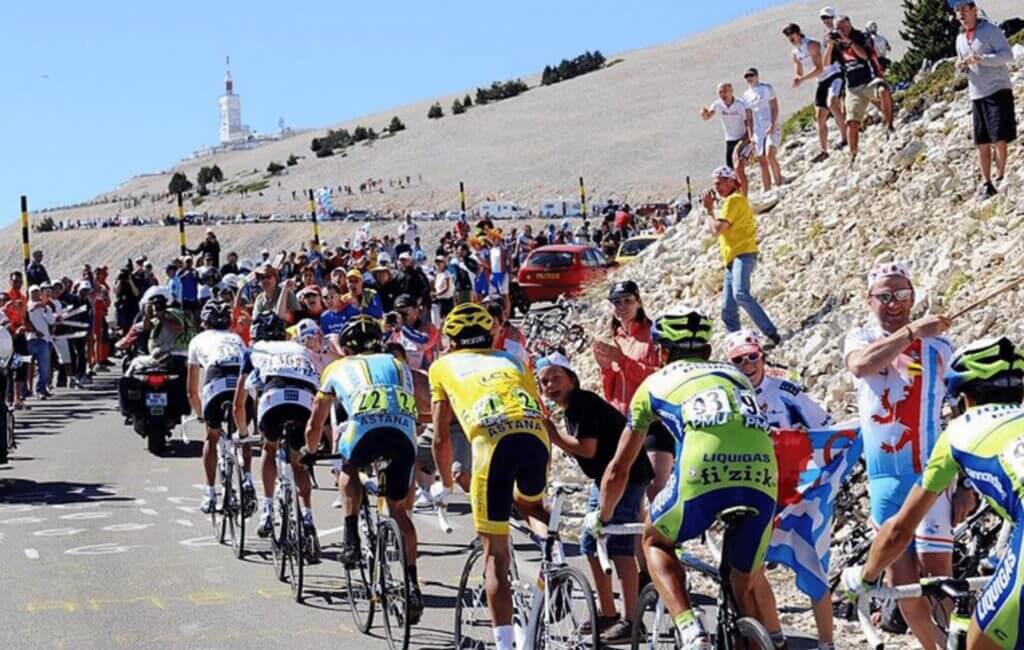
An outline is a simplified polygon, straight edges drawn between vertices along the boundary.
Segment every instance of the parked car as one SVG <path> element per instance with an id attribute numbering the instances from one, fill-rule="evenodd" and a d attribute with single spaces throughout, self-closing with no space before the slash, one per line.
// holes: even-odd
<path id="1" fill-rule="evenodd" d="M 615 258 L 616 264 L 625 264 L 633 259 L 649 246 L 661 238 L 657 235 L 639 235 L 629 238 L 621 243 Z"/>
<path id="2" fill-rule="evenodd" d="M 431 221 L 435 219 L 435 213 L 428 211 L 412 211 L 411 216 L 412 220 L 417 221 Z"/>
<path id="3" fill-rule="evenodd" d="M 598 248 L 588 245 L 551 245 L 539 247 L 531 252 L 518 272 L 518 280 L 525 304 L 544 301 L 553 301 L 562 295 L 572 297 L 580 294 L 586 284 L 600 277 L 611 267 L 615 265 Z"/>
<path id="4" fill-rule="evenodd" d="M 647 203 L 643 204 L 636 210 L 636 214 L 643 217 L 654 216 L 666 216 L 672 212 L 672 208 L 668 203 Z"/>
<path id="5" fill-rule="evenodd" d="M 573 218 L 581 216 L 581 205 L 579 201 L 561 198 L 552 200 L 544 200 L 540 203 L 538 215 L 543 218 L 549 218 L 568 217 Z"/>
<path id="6" fill-rule="evenodd" d="M 449 221 L 458 221 L 463 217 L 465 213 L 460 210 L 450 210 L 444 213 L 444 218 Z"/>

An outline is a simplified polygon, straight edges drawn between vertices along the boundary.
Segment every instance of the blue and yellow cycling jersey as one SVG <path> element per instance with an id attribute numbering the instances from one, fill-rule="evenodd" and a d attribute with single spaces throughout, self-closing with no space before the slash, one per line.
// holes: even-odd
<path id="1" fill-rule="evenodd" d="M 376 429 L 396 429 L 402 432 L 414 443 L 416 433 L 417 411 L 412 373 L 406 364 L 392 355 L 380 353 L 347 357 L 331 363 L 323 372 L 320 393 L 334 397 L 344 410 L 347 418 L 339 438 L 338 452 L 347 458 L 362 437 Z"/>

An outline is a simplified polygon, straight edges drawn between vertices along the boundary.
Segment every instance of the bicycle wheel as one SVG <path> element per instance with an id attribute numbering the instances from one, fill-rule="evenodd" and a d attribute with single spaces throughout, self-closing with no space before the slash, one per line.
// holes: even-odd
<path id="1" fill-rule="evenodd" d="M 289 519 L 291 515 L 290 510 L 290 501 L 278 489 L 274 495 L 273 528 L 271 541 L 275 570 L 278 580 L 284 581 L 289 572 L 288 564 L 289 560 L 289 555 L 287 551 Z"/>
<path id="2" fill-rule="evenodd" d="M 391 650 L 407 650 L 411 626 L 408 613 L 409 580 L 404 540 L 396 522 L 390 519 L 382 519 L 379 524 L 378 555 L 379 590 L 386 637 Z"/>
<path id="3" fill-rule="evenodd" d="M 564 649 L 586 647 L 597 648 L 599 643 L 598 617 L 592 589 L 587 578 L 577 569 L 570 567 L 558 567 L 548 573 L 547 597 L 536 599 L 530 618 L 535 649 Z M 585 625 L 589 632 L 580 632 Z"/>
<path id="4" fill-rule="evenodd" d="M 232 514 L 234 532 L 232 536 L 232 544 L 235 556 L 239 559 L 243 558 L 245 547 L 245 523 L 246 517 L 245 513 L 246 507 L 244 500 L 243 484 L 244 480 L 244 470 L 241 463 L 236 458 L 233 484 L 238 496 L 235 502 Z"/>
<path id="5" fill-rule="evenodd" d="M 631 649 L 636 650 L 643 648 L 650 650 L 663 648 L 667 650 L 679 647 L 676 637 L 676 629 L 672 617 L 665 608 L 653 584 L 648 584 L 641 592 L 638 602 L 636 615 L 634 619 L 637 623 L 633 628 L 631 643 Z"/>
<path id="6" fill-rule="evenodd" d="M 301 602 L 302 596 L 304 572 L 304 566 L 306 559 L 305 546 L 306 540 L 299 494 L 297 488 L 293 488 L 292 492 L 293 496 L 292 515 L 290 522 L 288 543 L 286 547 L 290 559 L 289 568 L 289 582 L 296 602 Z"/>
<path id="7" fill-rule="evenodd" d="M 374 536 L 371 531 L 372 522 L 368 506 L 365 502 L 360 506 L 358 526 L 360 541 L 361 558 L 358 566 L 350 567 L 345 567 L 347 597 L 355 621 L 361 632 L 366 633 L 371 629 L 375 611 L 375 598 L 372 581 L 375 565 L 375 557 L 376 549 Z"/>
<path id="8" fill-rule="evenodd" d="M 456 596 L 454 639 L 455 648 L 462 649 L 482 650 L 494 647 L 491 617 L 488 605 L 484 577 L 484 569 L 481 560 L 484 551 L 478 539 L 474 541 L 463 568 Z"/>
<path id="9" fill-rule="evenodd" d="M 774 650 L 774 645 L 766 630 L 761 623 L 751 617 L 741 617 L 736 622 L 736 647 L 751 650 Z"/>
<path id="10" fill-rule="evenodd" d="M 234 486 L 235 477 L 234 463 L 231 463 L 232 467 L 228 468 L 222 477 L 222 488 L 223 492 L 221 505 L 220 522 L 220 542 L 230 541 L 232 547 L 236 545 L 235 513 L 238 509 L 238 496 L 240 492 L 240 485 Z"/>

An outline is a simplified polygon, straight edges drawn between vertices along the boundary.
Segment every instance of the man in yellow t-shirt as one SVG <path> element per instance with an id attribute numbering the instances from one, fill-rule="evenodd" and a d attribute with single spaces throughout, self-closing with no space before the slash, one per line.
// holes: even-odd
<path id="1" fill-rule="evenodd" d="M 756 222 L 749 201 L 741 192 L 735 171 L 728 167 L 719 167 L 713 174 L 714 191 L 705 192 L 702 201 L 709 218 L 709 231 L 718 237 L 725 270 L 722 310 L 722 318 L 728 332 L 741 330 L 739 307 L 743 309 L 755 324 L 771 342 L 771 347 L 778 345 L 781 340 L 775 325 L 750 292 L 751 277 L 756 264 L 758 251 Z M 713 210 L 717 194 L 723 200 L 719 214 L 716 219 Z"/>

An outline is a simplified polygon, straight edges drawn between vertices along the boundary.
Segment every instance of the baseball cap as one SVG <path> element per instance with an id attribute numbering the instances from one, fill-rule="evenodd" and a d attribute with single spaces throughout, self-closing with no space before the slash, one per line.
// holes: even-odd
<path id="1" fill-rule="evenodd" d="M 346 273 L 346 278 L 355 278 L 362 279 L 362 273 L 358 269 L 349 269 Z"/>
<path id="2" fill-rule="evenodd" d="M 954 10 L 962 6 L 967 5 L 974 6 L 977 4 L 972 0 L 951 0 L 951 5 Z"/>
<path id="3" fill-rule="evenodd" d="M 261 275 L 272 275 L 276 272 L 273 266 L 269 263 L 264 263 L 257 266 L 253 273 L 258 276 Z"/>
<path id="4" fill-rule="evenodd" d="M 396 310 L 401 309 L 409 308 L 417 306 L 417 302 L 414 297 L 409 294 L 402 294 L 397 296 L 393 305 Z"/>
<path id="5" fill-rule="evenodd" d="M 637 298 L 640 296 L 638 287 L 636 283 L 630 280 L 617 282 L 612 285 L 609 291 L 608 300 L 616 300 L 631 295 Z"/>
<path id="6" fill-rule="evenodd" d="M 737 176 L 735 170 L 727 166 L 721 166 L 715 170 L 712 174 L 712 179 L 727 179 L 736 180 Z"/>
<path id="7" fill-rule="evenodd" d="M 398 257 L 399 261 L 411 260 L 413 259 L 412 255 L 408 252 L 402 252 Z"/>
<path id="8" fill-rule="evenodd" d="M 34 292 L 37 292 L 41 290 L 41 287 L 38 285 L 31 285 L 28 290 L 30 294 Z"/>
<path id="9" fill-rule="evenodd" d="M 571 372 L 576 373 L 570 361 L 565 355 L 560 352 L 555 352 L 551 354 L 540 358 L 535 363 L 535 369 L 538 371 L 550 366 L 557 366 L 565 369 Z"/>
<path id="10" fill-rule="evenodd" d="M 296 295 L 300 299 L 308 295 L 319 295 L 320 293 L 319 288 L 315 286 L 307 286 L 299 291 Z"/>
<path id="11" fill-rule="evenodd" d="M 819 13 L 819 18 L 836 18 L 836 11 L 833 7 L 829 6 L 824 6 Z"/>
<path id="12" fill-rule="evenodd" d="M 725 352 L 726 356 L 731 358 L 740 355 L 756 352 L 763 352 L 763 347 L 759 336 L 755 331 L 748 329 L 742 329 L 728 335 L 725 341 Z"/>
<path id="13" fill-rule="evenodd" d="M 752 76 L 759 76 L 759 72 L 757 68 L 753 67 L 749 67 L 744 73 L 744 78 Z"/>

